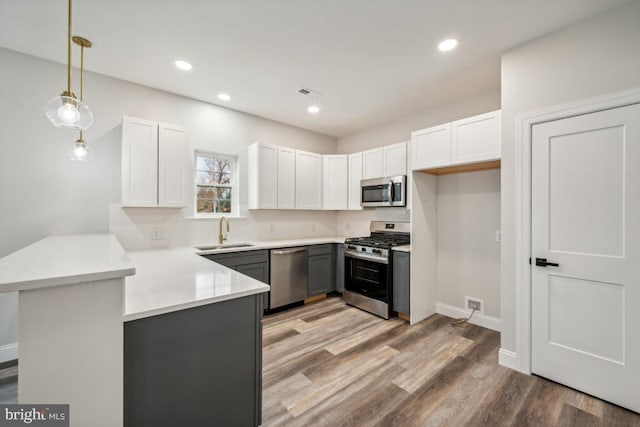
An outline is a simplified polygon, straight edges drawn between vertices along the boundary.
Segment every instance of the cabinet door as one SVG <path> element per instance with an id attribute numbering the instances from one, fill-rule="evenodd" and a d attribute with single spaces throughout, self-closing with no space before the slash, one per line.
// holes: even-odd
<path id="1" fill-rule="evenodd" d="M 345 271 L 345 267 L 344 244 L 337 244 L 335 249 L 335 291 L 342 293 L 344 292 Z"/>
<path id="2" fill-rule="evenodd" d="M 295 151 L 296 150 L 284 147 L 278 147 L 277 152 L 277 207 L 280 209 L 295 209 L 295 166 L 296 164 Z"/>
<path id="3" fill-rule="evenodd" d="M 323 158 L 324 171 L 323 172 L 324 181 L 323 198 L 323 209 L 328 210 L 346 210 L 348 207 L 348 155 L 325 155 Z"/>
<path id="4" fill-rule="evenodd" d="M 123 117 L 122 130 L 122 175 L 121 179 L 122 189 L 122 206 L 139 207 L 157 206 L 158 202 L 158 126 L 156 122 L 129 117 Z"/>
<path id="5" fill-rule="evenodd" d="M 236 270 L 241 273 L 267 284 L 269 283 L 269 267 L 268 263 L 257 263 L 253 264 L 238 265 Z"/>
<path id="6" fill-rule="evenodd" d="M 361 204 L 361 187 L 360 181 L 362 180 L 363 166 L 363 157 L 362 153 L 355 153 L 348 156 L 349 165 L 348 166 L 348 210 L 362 210 Z"/>
<path id="7" fill-rule="evenodd" d="M 295 178 L 296 209 L 308 209 L 313 210 L 322 209 L 322 155 L 303 151 L 296 150 L 296 166 L 295 170 L 296 180 Z"/>
<path id="8" fill-rule="evenodd" d="M 166 124 L 159 124 L 158 135 L 158 206 L 163 207 L 186 207 L 187 177 L 187 143 L 186 132 L 184 128 Z"/>
<path id="9" fill-rule="evenodd" d="M 410 253 L 393 251 L 393 310 L 399 313 L 410 315 Z"/>
<path id="10" fill-rule="evenodd" d="M 332 254 L 330 254 L 311 256 L 308 258 L 309 262 L 308 269 L 309 269 L 308 284 L 308 297 L 329 293 L 332 289 L 333 279 L 332 258 Z"/>
<path id="11" fill-rule="evenodd" d="M 377 149 L 370 150 L 362 152 L 363 158 L 363 179 L 368 179 L 384 177 L 384 155 L 383 148 L 379 148 Z"/>
<path id="12" fill-rule="evenodd" d="M 412 170 L 419 170 L 434 167 L 450 165 L 451 161 L 451 123 L 433 127 L 418 131 L 412 132 Z"/>
<path id="13" fill-rule="evenodd" d="M 500 159 L 501 155 L 501 110 L 496 111 L 476 116 L 453 122 L 452 127 L 452 163 L 466 163 L 479 161 Z"/>
<path id="14" fill-rule="evenodd" d="M 255 143 L 248 147 L 248 184 L 249 199 L 248 201 L 249 209 L 273 209 L 277 208 L 277 147 L 273 145 L 261 143 Z"/>
<path id="15" fill-rule="evenodd" d="M 407 149 L 406 142 L 403 142 L 383 147 L 383 153 L 384 165 L 383 176 L 389 176 L 406 175 L 407 171 L 406 167 L 407 163 Z"/>

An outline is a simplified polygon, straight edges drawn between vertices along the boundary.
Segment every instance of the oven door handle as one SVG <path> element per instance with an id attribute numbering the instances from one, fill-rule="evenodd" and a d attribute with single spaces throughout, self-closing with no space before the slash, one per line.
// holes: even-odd
<path id="1" fill-rule="evenodd" d="M 367 261 L 369 261 L 380 264 L 388 264 L 389 262 L 387 258 L 381 257 L 364 256 L 357 253 L 345 251 L 345 257 L 349 257 Z"/>

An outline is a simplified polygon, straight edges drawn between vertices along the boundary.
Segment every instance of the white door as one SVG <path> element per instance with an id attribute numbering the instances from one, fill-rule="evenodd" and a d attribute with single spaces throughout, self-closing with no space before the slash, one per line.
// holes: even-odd
<path id="1" fill-rule="evenodd" d="M 636 411 L 640 411 L 640 104 L 541 124 L 533 127 L 532 160 L 532 372 Z M 558 266 L 536 266 L 537 257 Z"/>

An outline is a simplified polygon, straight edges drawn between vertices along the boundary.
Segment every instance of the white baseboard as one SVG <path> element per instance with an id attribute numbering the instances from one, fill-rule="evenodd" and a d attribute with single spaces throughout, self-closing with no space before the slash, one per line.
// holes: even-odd
<path id="1" fill-rule="evenodd" d="M 18 343 L 12 343 L 4 346 L 0 346 L 0 363 L 6 362 L 12 360 L 18 359 Z"/>
<path id="2" fill-rule="evenodd" d="M 470 323 L 490 329 L 500 332 L 501 330 L 501 319 L 486 315 L 483 313 L 476 312 L 469 321 Z M 436 304 L 436 312 L 443 315 L 454 318 L 466 318 L 471 314 L 471 310 L 461 308 L 438 302 Z"/>
<path id="3" fill-rule="evenodd" d="M 519 366 L 518 358 L 516 353 L 502 348 L 499 351 L 499 364 L 514 370 L 520 371 Z"/>

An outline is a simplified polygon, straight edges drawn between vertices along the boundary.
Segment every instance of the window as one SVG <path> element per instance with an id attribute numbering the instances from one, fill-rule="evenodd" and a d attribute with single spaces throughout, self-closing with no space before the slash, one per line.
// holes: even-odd
<path id="1" fill-rule="evenodd" d="M 236 161 L 233 157 L 220 155 L 209 153 L 196 152 L 195 166 L 196 202 L 196 214 L 226 214 L 230 215 L 234 214 L 234 204 L 238 194 L 235 190 L 236 171 L 235 167 Z"/>

